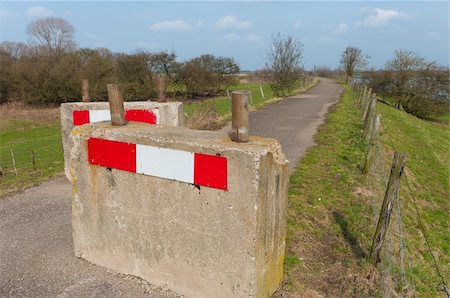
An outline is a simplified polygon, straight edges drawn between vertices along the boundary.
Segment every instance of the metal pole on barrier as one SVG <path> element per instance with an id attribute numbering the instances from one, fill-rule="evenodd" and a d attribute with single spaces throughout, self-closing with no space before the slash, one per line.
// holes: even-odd
<path id="1" fill-rule="evenodd" d="M 166 102 L 165 91 L 165 81 L 164 77 L 161 77 L 161 76 L 157 78 L 156 86 L 157 96 L 157 101 L 160 102 Z"/>
<path id="2" fill-rule="evenodd" d="M 90 102 L 89 93 L 89 80 L 87 79 L 83 79 L 82 82 L 81 90 L 82 92 L 82 102 Z"/>
<path id="3" fill-rule="evenodd" d="M 111 124 L 114 126 L 121 126 L 126 125 L 127 121 L 125 119 L 125 114 L 124 103 L 122 95 L 119 88 L 116 84 L 108 84 L 107 87 L 108 97 L 110 109 L 111 117 Z"/>
<path id="4" fill-rule="evenodd" d="M 248 142 L 249 138 L 249 106 L 248 102 L 249 96 L 248 92 L 244 91 L 232 91 L 232 130 L 230 133 L 231 141 L 236 142 L 243 143 Z"/>

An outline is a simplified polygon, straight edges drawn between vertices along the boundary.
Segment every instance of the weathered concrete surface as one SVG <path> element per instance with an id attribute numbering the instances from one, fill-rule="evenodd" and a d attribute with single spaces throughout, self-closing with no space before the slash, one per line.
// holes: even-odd
<path id="1" fill-rule="evenodd" d="M 153 286 L 137 278 L 121 275 L 90 263 L 74 256 L 72 234 L 70 206 L 71 188 L 65 177 L 60 177 L 15 195 L 0 200 L 0 297 L 71 297 L 75 298 L 84 297 L 115 297 L 119 298 L 128 297 L 180 297 L 166 288 Z"/>
<path id="2" fill-rule="evenodd" d="M 73 145 L 72 141 L 70 137 L 70 133 L 73 127 L 73 111 L 84 110 L 109 110 L 109 102 L 90 102 L 88 103 L 80 102 L 74 103 L 65 103 L 61 104 L 60 112 L 61 120 L 61 125 L 63 148 L 65 164 L 65 171 L 66 177 L 70 180 L 68 169 L 69 152 Z M 178 126 L 185 127 L 185 115 L 183 105 L 181 102 L 170 102 L 162 103 L 147 101 L 143 102 L 124 102 L 125 110 L 132 109 L 140 110 L 159 109 L 159 124 L 169 126 Z"/>
<path id="3" fill-rule="evenodd" d="M 287 190 L 288 184 L 288 164 L 277 140 L 252 137 L 247 144 L 232 143 L 225 133 L 198 131 L 174 127 L 153 127 L 138 123 L 130 123 L 124 127 L 115 127 L 102 123 L 77 127 L 72 130 L 74 147 L 71 151 L 70 166 L 73 188 L 72 219 L 75 254 L 93 263 L 127 274 L 138 276 L 156 285 L 167 284 L 171 290 L 193 297 L 266 297 L 272 294 L 282 281 L 285 244 Z M 186 183 L 91 165 L 87 161 L 87 140 L 91 137 L 213 155 L 219 154 L 228 158 L 228 191 L 199 186 Z"/>

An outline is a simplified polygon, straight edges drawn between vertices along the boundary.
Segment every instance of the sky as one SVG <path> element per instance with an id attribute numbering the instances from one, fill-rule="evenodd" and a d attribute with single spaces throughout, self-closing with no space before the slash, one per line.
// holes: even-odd
<path id="1" fill-rule="evenodd" d="M 75 40 L 80 48 L 91 48 L 104 47 L 116 52 L 132 53 L 141 50 L 156 52 L 165 50 L 175 52 L 180 62 L 204 54 L 210 54 L 234 58 L 244 71 L 264 68 L 272 38 L 277 33 L 293 35 L 304 43 L 304 64 L 306 68 L 325 66 L 332 68 L 339 67 L 339 57 L 346 46 L 359 47 L 365 55 L 370 55 L 369 66 L 377 69 L 383 67 L 388 59 L 392 59 L 395 50 L 404 49 L 417 53 L 430 61 L 435 61 L 444 66 L 449 66 L 449 1 L 443 1 L 331 1 L 201 1 L 162 2 L 146 1 L 133 2 L 129 1 L 54 1 L 50 2 L 34 1 L 0 1 L 0 42 L 5 41 L 27 42 L 26 28 L 29 23 L 41 17 L 53 16 L 65 19 L 75 27 Z"/>

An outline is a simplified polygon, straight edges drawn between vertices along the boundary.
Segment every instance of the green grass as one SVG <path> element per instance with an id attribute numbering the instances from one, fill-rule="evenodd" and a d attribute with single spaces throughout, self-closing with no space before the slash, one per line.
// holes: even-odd
<path id="1" fill-rule="evenodd" d="M 287 279 L 283 290 L 292 294 L 301 294 L 313 290 L 331 297 L 354 297 L 381 296 L 379 271 L 375 271 L 367 259 L 375 227 L 375 221 L 384 193 L 382 178 L 376 171 L 371 171 L 367 177 L 360 174 L 367 146 L 362 137 L 362 123 L 360 113 L 355 102 L 354 93 L 347 88 L 343 97 L 328 116 L 315 138 L 317 145 L 309 150 L 292 175 L 289 193 L 288 227 L 286 273 Z M 403 178 L 400 193 L 403 227 L 411 258 L 413 278 L 418 297 L 440 297 L 435 288 L 440 281 L 425 243 L 425 238 L 419 228 L 413 202 L 413 195 L 418 204 L 418 209 L 433 251 L 444 277 L 449 277 L 449 253 L 448 212 L 450 165 L 449 149 L 450 131 L 447 127 L 422 120 L 403 112 L 379 103 L 377 108 L 382 116 L 382 125 L 383 165 L 388 175 L 394 149 L 406 153 L 409 157 L 406 172 L 412 182 L 412 192 L 408 188 Z M 390 228 L 393 254 L 391 266 L 393 288 L 399 286 L 398 239 L 396 218 L 394 213 Z M 297 257 L 305 262 L 293 262 Z"/>
<path id="2" fill-rule="evenodd" d="M 251 93 L 250 103 L 253 109 L 259 109 L 270 103 L 274 102 L 275 98 L 272 90 L 269 83 L 261 83 L 262 89 L 264 94 L 264 98 L 261 92 L 259 83 L 239 83 L 241 84 L 234 85 L 229 88 L 230 95 L 232 91 L 243 90 L 249 90 Z M 213 104 L 216 111 L 218 115 L 225 118 L 230 115 L 230 101 L 226 96 L 222 96 L 202 101 L 185 104 L 185 110 L 189 118 L 195 111 L 202 108 L 206 104 Z M 306 90 L 317 83 L 317 80 L 315 80 L 312 85 L 305 88 L 297 88 L 293 94 Z"/>
<path id="3" fill-rule="evenodd" d="M 378 108 L 382 118 L 383 128 L 382 141 L 390 152 L 394 150 L 406 153 L 408 157 L 406 173 L 412 189 L 408 188 L 404 178 L 402 182 L 401 195 L 403 211 L 403 219 L 408 241 L 412 256 L 413 268 L 417 290 L 424 296 L 432 297 L 436 295 L 435 288 L 439 282 L 436 270 L 433 266 L 432 259 L 426 248 L 423 232 L 428 236 L 432 251 L 444 276 L 448 279 L 450 272 L 449 267 L 450 257 L 449 210 L 450 188 L 449 184 L 450 170 L 450 128 L 423 120 L 379 103 Z M 421 231 L 418 225 L 417 215 L 413 207 L 414 199 L 418 204 L 419 215 L 425 227 L 425 231 Z"/>
<path id="4" fill-rule="evenodd" d="M 448 125 L 450 125 L 450 113 L 446 114 L 438 116 L 432 116 L 431 119 L 438 122 L 444 123 Z"/>
<path id="5" fill-rule="evenodd" d="M 273 98 L 273 94 L 269 84 L 267 83 L 262 83 L 263 92 L 265 97 L 263 98 L 260 90 L 259 83 L 239 83 L 241 84 L 234 85 L 229 88 L 230 93 L 237 90 L 250 90 L 252 95 L 251 99 L 253 99 L 251 103 L 254 108 L 258 108 L 262 106 L 265 102 L 270 100 Z M 225 96 L 220 97 L 216 97 L 205 101 L 213 103 L 215 109 L 218 114 L 223 117 L 227 116 L 230 112 L 230 100 Z M 190 103 L 185 105 L 185 110 L 188 116 L 192 115 L 194 111 L 206 103 L 200 101 L 198 102 Z"/>
<path id="6" fill-rule="evenodd" d="M 24 120 L 11 119 L 2 121 L 0 133 L 0 166 L 3 170 L 3 174 L 0 178 L 0 197 L 15 191 L 38 184 L 62 173 L 63 169 L 63 155 L 61 145 L 61 134 L 59 121 L 49 124 L 33 124 L 32 122 Z M 17 177 L 14 168 L 11 150 L 14 156 L 17 172 Z M 33 160 L 32 149 L 35 156 L 35 170 L 33 164 Z"/>

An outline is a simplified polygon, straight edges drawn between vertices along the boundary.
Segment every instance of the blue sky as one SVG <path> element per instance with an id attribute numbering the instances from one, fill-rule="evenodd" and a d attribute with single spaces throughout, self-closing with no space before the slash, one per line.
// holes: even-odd
<path id="1" fill-rule="evenodd" d="M 217 2 L 152 2 L 148 1 L 132 2 L 125 1 L 77 2 L 58 1 L 54 2 L 35 2 L 1 1 L 0 6 L 0 41 L 27 41 L 26 25 L 39 17 L 52 16 L 64 18 L 75 27 L 75 39 L 79 47 L 104 47 L 121 52 L 174 50 L 181 61 L 207 53 L 222 56 L 232 57 L 240 64 L 242 69 L 251 70 L 262 68 L 268 52 L 272 35 L 278 33 L 295 35 L 304 43 L 306 67 L 321 66 L 337 67 L 339 63 L 339 57 L 345 47 L 349 45 L 358 47 L 371 57 L 370 66 L 376 68 L 382 67 L 396 49 L 405 49 L 416 52 L 430 60 L 449 65 L 449 3 L 445 1 L 436 2 L 428 1 L 374 2 L 370 1 L 332 2 L 316 1 L 278 2 L 235 1 Z"/>

